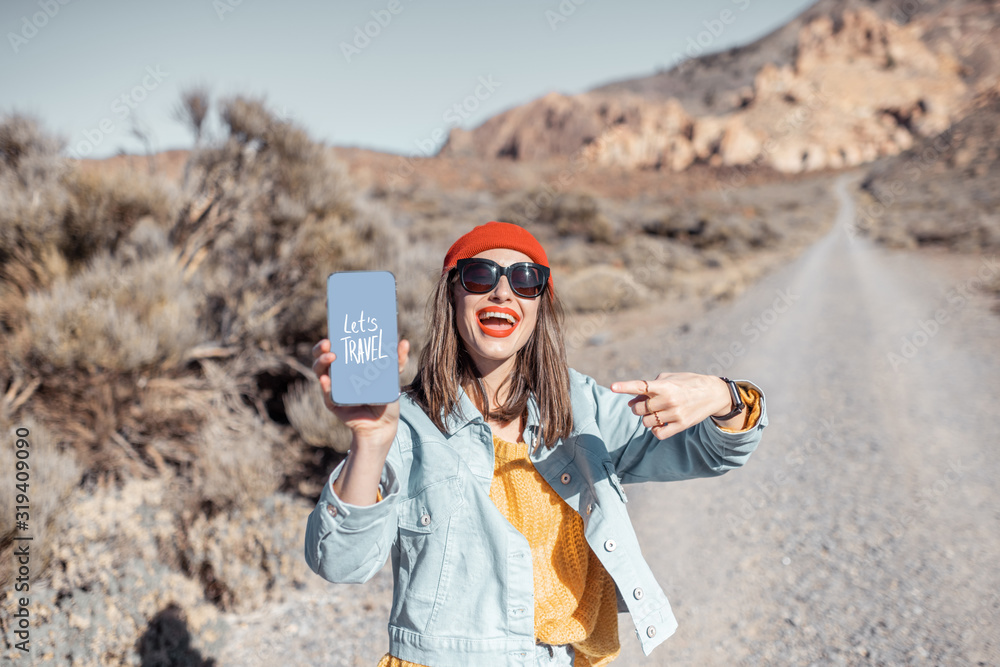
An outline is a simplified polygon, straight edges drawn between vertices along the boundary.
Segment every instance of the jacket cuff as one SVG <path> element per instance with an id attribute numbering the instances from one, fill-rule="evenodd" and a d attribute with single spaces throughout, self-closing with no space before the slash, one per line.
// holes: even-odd
<path id="1" fill-rule="evenodd" d="M 344 533 L 355 533 L 370 529 L 374 525 L 383 521 L 393 512 L 395 503 L 399 496 L 400 486 L 397 475 L 388 459 L 383 467 L 377 495 L 382 499 L 373 505 L 365 506 L 355 505 L 342 501 L 333 490 L 333 483 L 339 477 L 346 462 L 342 462 L 333 471 L 324 487 L 319 500 L 321 521 L 328 530 Z"/>
<path id="2" fill-rule="evenodd" d="M 743 428 L 738 430 L 720 426 L 713 419 L 709 418 L 716 433 L 731 435 L 751 433 L 767 425 L 767 421 L 764 394 L 756 384 L 745 380 L 737 380 L 735 383 L 740 394 L 746 405 L 745 416 Z"/>

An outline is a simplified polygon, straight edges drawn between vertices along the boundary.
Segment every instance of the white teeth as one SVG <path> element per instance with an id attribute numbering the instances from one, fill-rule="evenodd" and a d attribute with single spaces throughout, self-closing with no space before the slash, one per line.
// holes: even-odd
<path id="1" fill-rule="evenodd" d="M 515 318 L 508 313 L 504 313 L 491 311 L 485 311 L 480 313 L 479 317 L 481 320 L 486 319 L 492 317 L 505 319 L 513 325 L 517 323 Z"/>

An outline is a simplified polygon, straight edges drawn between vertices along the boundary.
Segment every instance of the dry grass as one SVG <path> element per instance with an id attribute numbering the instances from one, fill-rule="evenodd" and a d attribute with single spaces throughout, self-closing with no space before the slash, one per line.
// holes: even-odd
<path id="1" fill-rule="evenodd" d="M 151 216 L 162 224 L 170 223 L 176 216 L 179 203 L 176 194 L 170 186 L 139 171 L 106 173 L 76 170 L 70 161 L 60 155 L 61 143 L 46 135 L 33 120 L 19 115 L 0 120 L 0 198 L 5 203 L 0 209 L 0 266 L 12 261 L 29 267 L 52 265 L 51 256 L 57 252 L 71 264 L 83 264 L 97 252 L 114 250 L 117 244 L 142 217 Z M 18 274 L 5 271 L 4 278 L 14 280 L 23 287 L 45 286 L 45 281 L 17 282 Z"/>
<path id="2" fill-rule="evenodd" d="M 138 221 L 148 217 L 163 225 L 171 223 L 176 217 L 180 202 L 172 188 L 142 171 L 135 170 L 106 173 L 95 171 L 73 170 L 65 179 L 65 185 L 71 197 L 71 205 L 63 224 L 65 237 L 62 251 L 71 262 L 84 262 L 97 253 L 113 251 Z"/>
<path id="3" fill-rule="evenodd" d="M 204 336 L 198 324 L 198 296 L 185 279 L 173 254 L 162 251 L 144 258 L 140 245 L 132 247 L 137 259 L 122 259 L 102 253 L 91 260 L 88 267 L 71 278 L 60 280 L 47 291 L 32 294 L 27 300 L 27 329 L 31 340 L 30 358 L 33 363 L 48 364 L 57 369 L 76 368 L 90 372 L 103 371 L 131 372 L 157 366 L 167 368 L 177 365 L 190 348 L 203 340 Z"/>
<path id="4" fill-rule="evenodd" d="M 72 205 L 71 196 L 62 182 L 71 169 L 67 161 L 59 155 L 61 143 L 43 132 L 35 121 L 19 114 L 0 119 L 0 245 L 0 278 L 2 282 L 0 322 L 6 332 L 13 331 L 23 311 L 23 296 L 31 289 L 47 287 L 53 278 L 65 274 L 67 267 L 61 251 L 67 242 L 63 223 Z"/>
<path id="5" fill-rule="evenodd" d="M 207 417 L 195 438 L 197 453 L 192 470 L 193 498 L 210 505 L 213 510 L 229 510 L 239 506 L 257 503 L 273 494 L 278 489 L 283 472 L 278 449 L 280 435 L 274 425 L 244 403 L 242 399 L 252 388 L 221 365 L 207 361 L 203 364 L 211 401 L 204 408 Z"/>
<path id="6" fill-rule="evenodd" d="M 295 384 L 286 395 L 284 401 L 289 422 L 304 441 L 314 447 L 329 447 L 342 454 L 347 454 L 351 440 L 351 433 L 324 405 L 322 390 L 317 380 L 312 379 Z"/>

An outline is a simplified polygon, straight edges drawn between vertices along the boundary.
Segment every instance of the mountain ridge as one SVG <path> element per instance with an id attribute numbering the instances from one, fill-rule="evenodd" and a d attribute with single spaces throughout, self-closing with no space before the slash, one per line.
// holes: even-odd
<path id="1" fill-rule="evenodd" d="M 998 2 L 861 2 L 857 0 L 821 0 L 788 23 L 748 45 L 690 60 L 665 73 L 603 85 L 577 95 L 550 93 L 496 115 L 472 130 L 453 129 L 438 155 L 529 161 L 558 157 L 582 156 L 607 166 L 678 171 L 700 163 L 716 166 L 757 167 L 764 165 L 786 173 L 851 167 L 908 149 L 918 138 L 935 135 L 960 118 L 976 94 L 998 81 L 1000 51 L 991 38 L 998 26 Z"/>

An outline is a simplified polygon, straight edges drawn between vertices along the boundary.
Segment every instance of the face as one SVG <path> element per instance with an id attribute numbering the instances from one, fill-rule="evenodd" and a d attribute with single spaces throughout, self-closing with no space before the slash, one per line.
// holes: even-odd
<path id="1" fill-rule="evenodd" d="M 482 294 L 473 294 L 466 291 L 458 280 L 454 285 L 453 294 L 458 330 L 467 350 L 481 372 L 487 372 L 492 368 L 514 357 L 518 351 L 526 345 L 534 331 L 541 296 L 533 299 L 520 297 L 512 291 L 506 276 L 502 276 L 492 291 Z M 474 256 L 489 259 L 504 267 L 517 262 L 532 262 L 531 258 L 524 253 L 508 249 L 491 249 Z M 513 318 L 514 324 L 510 323 L 509 318 Z"/>

